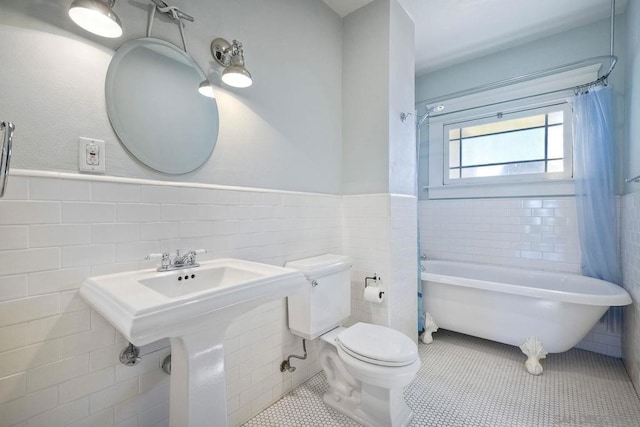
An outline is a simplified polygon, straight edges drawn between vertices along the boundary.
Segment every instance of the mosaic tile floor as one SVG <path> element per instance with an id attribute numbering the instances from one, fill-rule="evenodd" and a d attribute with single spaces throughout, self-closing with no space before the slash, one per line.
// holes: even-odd
<path id="1" fill-rule="evenodd" d="M 640 427 L 640 401 L 626 373 L 621 360 L 577 349 L 561 354 L 553 354 L 543 361 L 544 373 L 538 377 L 530 376 L 523 368 L 525 357 L 518 348 L 442 330 L 435 334 L 433 345 L 419 345 L 422 366 L 415 381 L 404 390 L 408 404 L 416 414 L 411 426 L 527 427 L 531 426 L 588 427 Z M 360 426 L 358 424 L 324 404 L 321 397 L 327 388 L 324 373 L 319 373 L 245 424 L 246 427 Z"/>

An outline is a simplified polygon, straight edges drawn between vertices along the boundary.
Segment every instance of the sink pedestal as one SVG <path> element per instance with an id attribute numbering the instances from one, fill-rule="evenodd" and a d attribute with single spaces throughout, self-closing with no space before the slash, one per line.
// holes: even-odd
<path id="1" fill-rule="evenodd" d="M 207 328 L 181 337 L 170 337 L 172 360 L 171 364 L 170 401 L 170 427 L 198 427 L 211 426 L 221 427 L 227 425 L 227 406 L 224 361 L 224 341 L 227 325 L 222 326 L 218 323 Z"/>
<path id="2" fill-rule="evenodd" d="M 309 284 L 299 271 L 265 264 L 235 259 L 218 259 L 201 263 L 199 267 L 168 271 L 142 270 L 88 278 L 80 288 L 80 295 L 103 316 L 133 345 L 142 346 L 166 338 L 170 338 L 172 353 L 172 370 L 170 388 L 170 427 L 227 427 L 227 406 L 224 361 L 224 340 L 226 331 L 233 320 L 256 306 L 286 297 Z"/>

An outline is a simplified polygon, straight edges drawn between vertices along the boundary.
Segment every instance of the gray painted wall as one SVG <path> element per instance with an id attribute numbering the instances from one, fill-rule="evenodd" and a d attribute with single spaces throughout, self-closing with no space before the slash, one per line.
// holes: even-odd
<path id="1" fill-rule="evenodd" d="M 630 1 L 626 13 L 627 22 L 626 33 L 626 55 L 625 70 L 626 104 L 625 137 L 623 172 L 625 178 L 633 177 L 640 174 L 640 28 L 637 24 L 640 20 L 640 3 L 636 1 Z M 640 191 L 640 184 L 636 183 L 625 184 L 625 193 Z"/>
<path id="2" fill-rule="evenodd" d="M 0 98 L 0 119 L 13 121 L 17 127 L 12 168 L 77 172 L 77 138 L 83 136 L 106 140 L 107 175 L 339 194 L 341 190 L 341 130 L 342 19 L 322 1 L 272 0 L 192 0 L 177 3 L 197 20 L 186 24 L 185 31 L 190 53 L 208 75 L 215 87 L 220 115 L 220 134 L 213 156 L 201 168 L 189 174 L 174 176 L 158 173 L 139 163 L 120 143 L 111 128 L 105 111 L 104 78 L 114 49 L 125 41 L 145 36 L 147 13 L 145 2 L 118 1 L 115 9 L 123 22 L 126 34 L 114 42 L 93 36 L 75 26 L 65 13 L 71 1 L 51 2 L 46 0 L 5 0 L 0 7 L 0 48 L 4 53 L 0 74 L 3 94 Z M 235 38 L 244 43 L 247 67 L 254 77 L 254 85 L 247 89 L 236 89 L 221 85 L 219 68 L 210 56 L 209 45 L 214 37 Z M 177 26 L 161 17 L 156 19 L 152 36 L 181 45 Z M 176 149 L 188 149 L 188 141 L 176 141 Z M 159 120 L 171 120 L 158 111 Z"/>
<path id="3" fill-rule="evenodd" d="M 626 195 L 622 197 L 621 206 L 621 219 L 622 227 L 620 232 L 622 259 L 623 285 L 632 296 L 633 305 L 625 307 L 623 333 L 623 356 L 626 367 L 636 388 L 640 393 L 640 304 L 638 297 L 640 288 L 640 264 L 638 260 L 638 224 L 640 216 L 638 207 L 640 184 L 636 183 L 630 183 L 625 186 Z M 640 174 L 640 31 L 638 24 L 640 20 L 640 1 L 630 1 L 627 9 L 626 48 L 626 86 L 627 90 L 626 103 L 624 174 L 625 177 L 633 177 Z"/>
<path id="4" fill-rule="evenodd" d="M 393 194 L 415 195 L 416 154 L 415 117 L 413 113 L 415 102 L 415 80 L 413 71 L 415 67 L 414 38 L 414 23 L 399 3 L 392 1 L 390 12 L 390 37 L 389 115 L 389 192 Z M 404 123 L 399 119 L 402 112 L 412 114 Z"/>
<path id="5" fill-rule="evenodd" d="M 344 17 L 343 43 L 343 194 L 351 194 L 388 193 L 389 159 L 388 143 L 389 127 L 389 33 L 390 29 L 389 0 L 378 0 Z"/>
<path id="6" fill-rule="evenodd" d="M 600 55 L 609 55 L 610 35 L 609 19 L 601 21 L 541 39 L 457 65 L 416 77 L 416 102 L 431 98 L 516 76 Z M 624 55 L 625 20 L 623 16 L 618 16 L 616 22 L 616 32 L 617 36 L 615 49 L 617 55 Z M 624 81 L 622 67 L 618 67 L 612 77 L 614 85 Z"/>
<path id="7" fill-rule="evenodd" d="M 405 124 L 400 121 L 400 112 L 413 112 L 414 104 L 415 85 L 414 25 L 412 20 L 396 0 L 378 0 L 344 17 L 343 59 L 343 194 L 393 193 L 398 194 L 414 194 L 415 166 L 415 136 L 412 116 Z"/>

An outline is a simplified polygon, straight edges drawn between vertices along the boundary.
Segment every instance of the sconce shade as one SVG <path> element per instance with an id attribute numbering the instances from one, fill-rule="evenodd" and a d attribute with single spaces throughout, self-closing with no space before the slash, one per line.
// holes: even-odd
<path id="1" fill-rule="evenodd" d="M 115 0 L 74 0 L 69 9 L 68 13 L 71 19 L 80 27 L 90 32 L 103 37 L 112 38 L 116 38 L 121 36 L 123 32 L 121 23 L 119 17 L 115 14 L 111 8 L 115 4 Z"/>
<path id="2" fill-rule="evenodd" d="M 209 81 L 210 80 L 205 80 L 200 83 L 198 90 L 200 94 L 206 97 L 207 97 L 215 99 L 215 94 L 212 86 Z"/>
<path id="3" fill-rule="evenodd" d="M 235 40 L 231 43 L 222 38 L 215 38 L 211 44 L 211 53 L 214 58 L 224 69 L 221 78 L 224 83 L 230 86 L 241 88 L 245 88 L 252 85 L 252 78 L 250 73 L 245 67 L 244 54 L 241 43 Z"/>
<path id="4" fill-rule="evenodd" d="M 247 69 L 243 66 L 239 65 L 231 65 L 226 67 L 222 74 L 222 81 L 228 85 L 239 88 L 244 88 L 248 87 L 252 85 L 252 80 L 251 75 Z"/>

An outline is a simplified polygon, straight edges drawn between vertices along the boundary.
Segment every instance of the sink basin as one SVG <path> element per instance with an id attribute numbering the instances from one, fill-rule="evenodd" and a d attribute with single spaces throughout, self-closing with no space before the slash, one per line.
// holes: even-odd
<path id="1" fill-rule="evenodd" d="M 182 335 L 190 330 L 202 327 L 202 322 L 212 318 L 219 320 L 221 310 L 237 311 L 237 304 L 253 302 L 251 307 L 287 296 L 306 283 L 303 275 L 297 271 L 281 267 L 235 259 L 219 259 L 201 263 L 200 267 L 163 272 L 153 269 L 121 273 L 88 278 L 80 289 L 80 295 L 109 321 L 134 345 L 141 346 L 165 338 Z"/>
<path id="2" fill-rule="evenodd" d="M 134 345 L 141 346 L 166 338 L 170 339 L 172 352 L 170 406 L 170 426 L 175 427 L 227 426 L 226 391 L 224 367 L 224 339 L 227 328 L 236 317 L 261 304 L 283 298 L 309 284 L 299 271 L 281 267 L 234 259 L 219 259 L 201 263 L 200 267 L 162 272 L 151 269 L 88 278 L 80 288 L 80 295 Z"/>
<path id="3" fill-rule="evenodd" d="M 221 290 L 242 284 L 263 277 L 260 273 L 240 268 L 226 265 L 204 269 L 194 269 L 177 274 L 166 274 L 159 276 L 138 280 L 141 284 L 170 298 L 182 297 L 188 295 L 211 289 Z"/>

